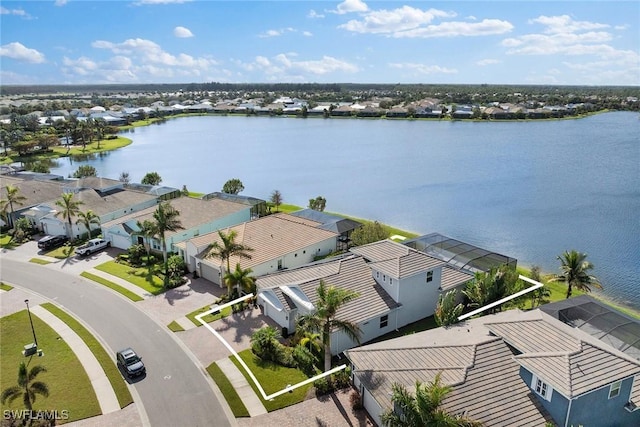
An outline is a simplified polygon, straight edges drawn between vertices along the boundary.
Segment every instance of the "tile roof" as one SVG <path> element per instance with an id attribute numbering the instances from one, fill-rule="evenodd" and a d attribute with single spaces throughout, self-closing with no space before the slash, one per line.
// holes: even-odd
<path id="1" fill-rule="evenodd" d="M 445 265 L 442 270 L 441 287 L 444 292 L 460 286 L 474 278 L 472 274 L 452 267 L 448 265 Z"/>
<path id="2" fill-rule="evenodd" d="M 295 307 L 294 303 L 285 299 L 279 286 L 294 284 L 298 286 L 315 306 L 318 300 L 317 289 L 321 279 L 327 284 L 357 292 L 359 297 L 341 307 L 336 314 L 337 317 L 357 323 L 382 315 L 399 306 L 391 297 L 373 278 L 369 267 L 363 258 L 351 255 L 334 260 L 329 263 L 306 266 L 284 272 L 258 278 L 257 285 L 259 289 L 270 288 L 274 291 L 283 304 Z M 309 279 L 303 280 L 306 275 Z"/>
<path id="3" fill-rule="evenodd" d="M 6 186 L 11 185 L 20 189 L 20 195 L 25 197 L 22 205 L 14 206 L 14 210 L 19 210 L 47 202 L 60 197 L 63 192 L 64 183 L 59 181 L 26 180 L 3 175 L 1 180 L 2 182 L 0 189 L 0 198 L 6 199 Z"/>
<path id="4" fill-rule="evenodd" d="M 513 359 L 513 354 L 510 349 L 500 338 L 487 335 L 486 331 L 482 334 L 473 334 L 474 344 L 440 346 L 431 344 L 431 330 L 409 336 L 414 343 L 420 343 L 418 348 L 403 348 L 407 337 L 390 341 L 398 344 L 387 343 L 386 348 L 368 349 L 374 345 L 347 350 L 346 354 L 355 367 L 355 373 L 384 410 L 392 407 L 390 392 L 394 383 L 403 384 L 409 391 L 414 392 L 416 382 L 429 383 L 440 373 L 442 382 L 452 386 L 452 392 L 443 400 L 443 405 L 449 413 L 462 414 L 491 426 L 542 426 L 551 419 L 539 402 L 531 396 L 531 392 L 519 375 L 519 366 Z M 466 324 L 449 328 L 454 335 L 466 334 Z"/>
<path id="5" fill-rule="evenodd" d="M 226 234 L 234 230 L 237 234 L 235 241 L 252 248 L 251 259 L 240 258 L 235 256 L 230 258 L 230 265 L 234 266 L 239 262 L 244 269 L 256 266 L 288 254 L 303 250 L 311 246 L 338 237 L 337 233 L 316 228 L 317 223 L 309 224 L 309 221 L 285 214 L 274 214 L 251 221 L 223 230 Z M 217 231 L 199 236 L 189 240 L 198 248 L 204 248 L 198 257 L 203 259 L 209 251 L 208 246 L 215 242 L 222 243 Z"/>
<path id="6" fill-rule="evenodd" d="M 376 269 L 398 279 L 410 276 L 422 271 L 430 270 L 439 266 L 446 265 L 443 261 L 398 243 L 388 240 L 384 240 L 366 245 L 351 248 L 351 252 L 358 254 L 371 261 L 371 266 Z"/>
<path id="7" fill-rule="evenodd" d="M 565 324 L 537 309 L 540 318 L 515 322 L 501 322 L 487 323 L 486 327 L 493 333 L 499 336 L 523 354 L 516 356 L 515 360 L 528 370 L 546 381 L 567 398 L 572 398 L 619 380 L 640 374 L 640 363 L 621 352 L 581 331 Z"/>
<path id="8" fill-rule="evenodd" d="M 248 205 L 217 199 L 213 199 L 208 201 L 187 197 L 181 197 L 169 200 L 169 202 L 180 213 L 179 219 L 185 230 L 187 230 L 227 216 L 239 211 L 249 209 Z M 108 228 L 125 222 L 151 220 L 157 207 L 154 206 L 143 210 L 129 214 L 115 220 L 103 224 L 103 228 Z M 182 233 L 183 229 L 173 233 L 169 232 L 166 237 L 167 239 L 174 234 Z"/>

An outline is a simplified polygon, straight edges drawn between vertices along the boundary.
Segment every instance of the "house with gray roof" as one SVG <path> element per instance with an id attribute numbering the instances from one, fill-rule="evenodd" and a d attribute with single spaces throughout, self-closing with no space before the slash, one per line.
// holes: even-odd
<path id="1" fill-rule="evenodd" d="M 473 276 L 470 272 L 453 267 L 442 260 L 402 244 L 389 240 L 384 240 L 350 249 L 352 253 L 362 256 L 368 263 L 374 279 L 396 301 L 402 305 L 402 309 L 396 315 L 395 323 L 400 327 L 422 319 L 434 314 L 440 294 L 455 289 L 462 289 Z"/>
<path id="2" fill-rule="evenodd" d="M 396 329 L 396 325 L 389 315 L 400 306 L 371 276 L 371 270 L 363 258 L 352 254 L 345 254 L 299 268 L 259 277 L 256 282 L 258 290 L 258 301 L 265 315 L 269 316 L 283 328 L 283 335 L 295 331 L 297 318 L 301 315 L 313 312 L 318 301 L 317 289 L 321 280 L 327 284 L 358 293 L 359 297 L 341 307 L 335 315 L 339 318 L 350 321 L 358 325 L 361 331 L 360 342 L 366 342 Z M 358 344 L 341 331 L 333 330 L 331 337 L 331 353 L 337 354 Z"/>
<path id="3" fill-rule="evenodd" d="M 80 211 L 85 212 L 90 210 L 98 216 L 101 224 L 111 221 L 131 213 L 156 205 L 157 201 L 156 197 L 142 193 L 121 188 L 114 188 L 106 192 L 101 192 L 92 188 L 80 188 L 70 191 L 70 187 L 65 187 L 65 192 L 74 192 L 74 200 L 80 202 Z M 78 219 L 75 215 L 71 219 L 72 225 L 71 230 L 67 230 L 68 222 L 63 216 L 57 217 L 56 213 L 61 210 L 55 203 L 61 199 L 62 191 L 55 199 L 42 203 L 26 212 L 23 215 L 38 223 L 40 228 L 45 234 L 58 235 L 67 235 L 72 234 L 75 239 L 88 232 L 83 224 L 75 224 Z M 96 230 L 100 225 L 95 225 Z"/>
<path id="4" fill-rule="evenodd" d="M 360 293 L 359 297 L 341 309 L 345 318 L 359 324 L 362 331 L 361 342 L 367 342 L 403 326 L 432 315 L 435 311 L 439 296 L 443 292 L 464 286 L 473 276 L 469 273 L 452 267 L 441 260 L 390 240 L 384 240 L 367 245 L 351 248 L 349 253 L 323 262 L 304 266 L 281 274 L 259 277 L 257 281 L 259 302 L 265 313 L 289 331 L 294 330 L 296 320 L 299 315 L 315 310 L 314 301 L 320 280 L 330 285 L 340 286 Z M 336 331 L 332 337 L 332 353 L 337 354 L 358 344 L 345 335 Z M 342 269 L 346 266 L 357 266 L 357 269 Z M 385 304 L 374 304 L 378 299 Z"/>
<path id="5" fill-rule="evenodd" d="M 232 269 L 239 263 L 243 269 L 251 268 L 254 276 L 261 276 L 281 270 L 298 267 L 313 262 L 316 256 L 326 256 L 336 250 L 338 233 L 320 228 L 320 223 L 280 213 L 267 216 L 222 229 L 225 234 L 236 232 L 235 242 L 254 249 L 250 253 L 251 259 L 240 258 L 236 256 L 230 258 L 229 262 Z M 218 231 L 213 231 L 176 244 L 176 247 L 185 260 L 190 271 L 196 271 L 198 275 L 219 285 L 223 285 L 221 278 L 226 274 L 226 263 L 219 259 L 210 257 L 210 246 L 215 243 L 222 244 Z"/>
<path id="6" fill-rule="evenodd" d="M 416 381 L 423 383 L 430 382 L 439 374 L 443 383 L 453 388 L 443 401 L 443 406 L 449 413 L 464 415 L 490 426 L 543 426 L 549 423 L 561 426 L 637 426 L 640 422 L 640 411 L 635 411 L 640 397 L 640 363 L 582 332 L 572 328 L 538 310 L 526 312 L 512 310 L 471 320 L 444 328 L 439 328 L 345 351 L 353 369 L 354 384 L 361 393 L 364 406 L 379 426 L 382 412 L 393 408 L 391 392 L 393 383 L 402 384 L 412 392 Z"/>
<path id="7" fill-rule="evenodd" d="M 174 251 L 173 245 L 203 234 L 250 220 L 251 207 L 244 204 L 219 199 L 205 200 L 188 197 L 180 197 L 168 201 L 179 213 L 179 219 L 183 228 L 173 232 L 167 232 L 165 236 L 166 248 L 169 253 Z M 140 230 L 137 224 L 152 219 L 156 209 L 156 205 L 130 213 L 114 220 L 102 223 L 102 229 L 103 237 L 113 245 L 111 246 L 127 250 L 132 244 L 145 244 L 143 237 L 137 234 Z M 150 239 L 149 244 L 152 250 L 161 251 L 162 249 L 159 239 Z"/>

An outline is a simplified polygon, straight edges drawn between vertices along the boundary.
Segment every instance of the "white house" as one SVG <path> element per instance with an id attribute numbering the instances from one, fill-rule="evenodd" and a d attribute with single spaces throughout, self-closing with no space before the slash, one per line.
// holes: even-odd
<path id="1" fill-rule="evenodd" d="M 434 314 L 439 295 L 452 289 L 463 287 L 473 276 L 468 272 L 451 267 L 441 260 L 390 240 L 384 240 L 350 249 L 351 253 L 280 273 L 259 277 L 256 283 L 258 288 L 258 300 L 265 313 L 288 331 L 295 331 L 296 320 L 299 315 L 314 311 L 318 298 L 316 291 L 321 280 L 328 284 L 357 292 L 360 296 L 340 309 L 338 315 L 359 325 L 361 332 L 360 342 L 364 343 L 406 325 Z M 337 354 L 358 344 L 336 330 L 332 336 L 332 353 Z"/>
<path id="2" fill-rule="evenodd" d="M 236 232 L 235 241 L 253 249 L 250 253 L 251 259 L 232 257 L 229 262 L 232 270 L 238 262 L 244 268 L 251 268 L 255 277 L 285 269 L 298 267 L 313 261 L 316 256 L 324 256 L 336 250 L 338 233 L 318 228 L 323 224 L 283 213 L 279 213 L 260 218 L 221 230 L 225 233 Z M 222 260 L 208 256 L 210 246 L 215 242 L 222 244 L 218 232 L 211 232 L 177 244 L 176 247 L 182 255 L 190 271 L 197 271 L 198 275 L 221 286 L 226 267 Z"/>

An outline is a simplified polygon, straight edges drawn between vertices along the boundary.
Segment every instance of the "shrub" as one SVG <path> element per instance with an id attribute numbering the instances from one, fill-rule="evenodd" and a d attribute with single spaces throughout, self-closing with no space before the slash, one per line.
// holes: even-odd
<path id="1" fill-rule="evenodd" d="M 129 263 L 133 266 L 140 266 L 142 262 L 142 257 L 146 256 L 146 251 L 143 245 L 139 244 L 130 246 L 127 252 L 129 257 Z"/>
<path id="2" fill-rule="evenodd" d="M 268 327 L 260 329 L 253 334 L 251 338 L 251 346 L 253 353 L 262 359 L 271 361 L 278 362 L 279 350 L 280 343 L 278 341 L 280 335 L 274 327 L 268 326 Z"/>
<path id="3" fill-rule="evenodd" d="M 316 359 L 312 352 L 307 348 L 301 345 L 296 345 L 292 351 L 292 355 L 295 362 L 298 368 L 303 371 L 306 375 L 311 376 L 315 375 L 316 371 L 315 364 Z"/>
<path id="4" fill-rule="evenodd" d="M 294 354 L 294 349 L 290 347 L 282 345 L 278 342 L 276 347 L 277 357 L 274 361 L 279 364 L 286 367 L 293 368 L 298 367 L 294 357 L 293 352 Z"/>
<path id="5" fill-rule="evenodd" d="M 324 377 L 317 380 L 313 383 L 316 390 L 316 394 L 319 395 L 325 395 L 331 393 L 333 390 L 332 385 L 329 379 L 331 377 Z"/>
<path id="6" fill-rule="evenodd" d="M 357 390 L 352 390 L 352 391 L 349 397 L 351 406 L 353 410 L 360 410 L 364 408 L 362 402 L 362 400 L 360 394 Z"/>

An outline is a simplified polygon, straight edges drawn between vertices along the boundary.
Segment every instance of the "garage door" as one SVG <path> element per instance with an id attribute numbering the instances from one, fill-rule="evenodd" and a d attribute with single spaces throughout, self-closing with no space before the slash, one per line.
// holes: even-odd
<path id="1" fill-rule="evenodd" d="M 220 275 L 218 269 L 204 262 L 201 262 L 201 277 L 202 277 L 214 283 L 215 284 L 220 285 Z"/>
<path id="2" fill-rule="evenodd" d="M 130 236 L 124 236 L 116 234 L 108 234 L 106 240 L 110 241 L 113 248 L 114 247 L 119 248 L 125 250 L 127 250 L 131 245 L 131 240 Z"/>

